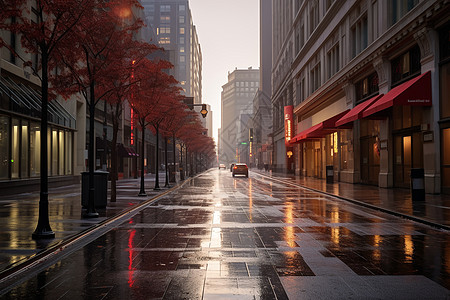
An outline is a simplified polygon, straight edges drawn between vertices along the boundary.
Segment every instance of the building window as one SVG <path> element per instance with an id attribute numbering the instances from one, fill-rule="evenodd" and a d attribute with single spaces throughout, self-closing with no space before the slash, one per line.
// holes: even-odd
<path id="1" fill-rule="evenodd" d="M 159 39 L 159 44 L 170 44 L 170 37 L 162 37 L 160 38 Z"/>
<path id="2" fill-rule="evenodd" d="M 392 25 L 399 21 L 399 20 L 418 4 L 419 0 L 392 0 L 391 3 L 391 19 Z"/>
<path id="3" fill-rule="evenodd" d="M 170 34 L 170 32 L 171 28 L 168 26 L 164 26 L 160 27 L 157 31 L 157 35 L 162 34 Z"/>
<path id="4" fill-rule="evenodd" d="M 356 102 L 361 102 L 366 99 L 373 96 L 378 93 L 379 88 L 378 85 L 378 76 L 376 72 L 374 72 L 368 76 L 356 82 L 355 84 Z"/>
<path id="5" fill-rule="evenodd" d="M 311 93 L 312 93 L 318 89 L 322 83 L 320 82 L 321 78 L 320 63 L 319 63 L 310 71 Z"/>
<path id="6" fill-rule="evenodd" d="M 179 61 L 182 63 L 186 62 L 185 61 L 185 57 L 186 56 L 182 55 L 179 57 Z"/>
<path id="7" fill-rule="evenodd" d="M 179 29 L 179 33 L 181 34 L 185 34 L 185 28 L 184 27 L 180 27 Z"/>
<path id="8" fill-rule="evenodd" d="M 170 5 L 160 5 L 160 12 L 170 12 Z"/>
<path id="9" fill-rule="evenodd" d="M 184 47 L 180 47 L 179 51 L 180 53 L 184 53 L 185 52 L 185 48 Z"/>
<path id="10" fill-rule="evenodd" d="M 181 11 L 185 11 L 186 9 L 185 5 L 179 5 L 179 9 L 180 13 Z"/>
<path id="11" fill-rule="evenodd" d="M 185 22 L 185 16 L 181 15 L 179 17 L 179 22 L 180 24 L 184 24 Z"/>
<path id="12" fill-rule="evenodd" d="M 420 48 L 416 45 L 405 53 L 397 57 L 391 61 L 392 83 L 392 87 L 400 83 L 405 81 L 407 79 L 420 73 L 421 66 L 420 63 L 421 58 L 420 55 Z"/>
<path id="13" fill-rule="evenodd" d="M 183 37 L 179 37 L 179 44 L 184 44 L 185 42 L 185 38 Z"/>
<path id="14" fill-rule="evenodd" d="M 367 17 L 368 16 L 364 15 L 352 26 L 351 30 L 351 34 L 352 38 L 351 41 L 352 57 L 354 57 L 363 51 L 368 45 L 368 30 Z"/>
<path id="15" fill-rule="evenodd" d="M 340 61 L 339 56 L 340 58 L 339 47 L 339 43 L 338 43 L 327 53 L 328 71 L 328 78 L 330 78 L 340 70 Z"/>
<path id="16" fill-rule="evenodd" d="M 317 3 L 313 3 L 310 9 L 310 13 L 309 17 L 310 21 L 310 34 L 312 34 L 319 23 L 319 11 Z"/>
<path id="17" fill-rule="evenodd" d="M 166 15 L 162 16 L 160 16 L 160 23 L 170 23 L 170 16 Z"/>

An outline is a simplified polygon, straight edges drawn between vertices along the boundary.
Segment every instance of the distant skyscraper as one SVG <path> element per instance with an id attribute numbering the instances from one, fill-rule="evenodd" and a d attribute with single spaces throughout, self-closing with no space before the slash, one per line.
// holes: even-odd
<path id="1" fill-rule="evenodd" d="M 146 22 L 149 23 L 156 32 L 157 40 L 159 45 L 169 52 L 169 59 L 174 66 L 174 70 L 170 73 L 180 82 L 186 96 L 194 97 L 194 103 L 202 103 L 202 56 L 201 49 L 189 6 L 189 1 L 185 0 L 140 0 L 146 16 Z"/>
<path id="2" fill-rule="evenodd" d="M 219 153 L 219 161 L 230 163 L 237 160 L 239 154 L 237 148 L 247 137 L 242 134 L 246 130 L 243 127 L 246 123 L 242 120 L 247 119 L 240 115 L 252 115 L 253 111 L 253 98 L 259 87 L 259 69 L 237 69 L 228 74 L 228 82 L 222 86 L 223 90 L 221 94 L 221 139 Z"/>

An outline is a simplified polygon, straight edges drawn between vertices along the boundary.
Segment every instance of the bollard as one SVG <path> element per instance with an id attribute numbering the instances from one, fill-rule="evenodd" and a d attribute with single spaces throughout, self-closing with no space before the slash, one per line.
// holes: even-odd
<path id="1" fill-rule="evenodd" d="M 424 169 L 422 168 L 413 168 L 410 173 L 411 185 L 411 197 L 412 201 L 424 201 L 425 199 L 424 177 Z"/>

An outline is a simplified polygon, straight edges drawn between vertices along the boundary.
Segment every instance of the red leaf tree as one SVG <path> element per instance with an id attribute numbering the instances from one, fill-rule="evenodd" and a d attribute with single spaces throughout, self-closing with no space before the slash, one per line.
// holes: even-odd
<path id="1" fill-rule="evenodd" d="M 172 67 L 169 62 L 162 60 L 155 61 L 143 60 L 140 64 L 136 65 L 135 70 L 136 81 L 139 83 L 134 89 L 133 97 L 130 100 L 130 104 L 136 115 L 141 129 L 142 141 L 144 141 L 146 127 L 152 125 L 156 138 L 156 149 L 159 149 L 159 134 L 160 127 L 166 116 L 176 105 L 176 100 L 179 96 L 180 89 L 177 86 L 178 82 L 173 77 L 163 71 Z M 159 184 L 159 174 L 158 169 L 159 151 L 156 151 L 155 174 L 155 185 L 154 189 L 160 189 Z M 141 160 L 141 185 L 139 195 L 145 196 L 144 177 L 144 167 L 143 160 Z M 144 143 L 142 143 L 141 153 L 144 153 Z"/>
<path id="2" fill-rule="evenodd" d="M 94 204 L 94 121 L 95 107 L 99 101 L 109 94 L 108 89 L 98 87 L 105 82 L 102 78 L 117 70 L 117 64 L 121 64 L 124 59 L 123 41 L 131 41 L 131 36 L 143 26 L 142 20 L 132 18 L 131 11 L 135 8 L 142 8 L 137 0 L 114 0 L 108 1 L 90 0 L 95 3 L 97 8 L 83 15 L 80 22 L 76 26 L 72 35 L 72 39 L 65 41 L 64 46 L 59 52 L 59 61 L 65 65 L 62 71 L 58 76 L 59 83 L 67 87 L 60 92 L 67 97 L 78 92 L 83 95 L 89 108 L 89 144 L 88 153 L 89 175 L 89 193 L 88 208 L 85 217 L 98 217 Z"/>
<path id="3" fill-rule="evenodd" d="M 33 74 L 40 79 L 42 100 L 41 109 L 41 132 L 47 132 L 48 101 L 50 100 L 49 87 L 51 81 L 54 88 L 58 87 L 52 80 L 51 72 L 54 65 L 56 52 L 63 42 L 70 37 L 75 27 L 79 23 L 82 16 L 92 10 L 94 1 L 88 0 L 57 0 L 51 1 L 37 0 L 32 2 L 32 10 L 28 8 L 29 1 L 19 0 L 1 0 L 0 19 L 1 28 L 21 37 L 21 44 L 26 56 L 20 56 L 15 50 L 15 45 L 10 45 L 0 39 L 0 46 L 6 46 L 17 57 L 22 61 L 24 68 L 31 68 Z M 37 227 L 32 236 L 34 239 L 47 238 L 54 238 L 54 233 L 50 227 L 48 213 L 48 203 L 47 134 L 41 134 L 40 175 L 40 190 L 39 217 Z M 33 64 L 31 56 L 39 56 L 39 61 Z"/>
<path id="4" fill-rule="evenodd" d="M 133 91 L 139 83 L 133 75 L 135 65 L 139 65 L 142 61 L 153 52 L 161 49 L 153 45 L 133 40 L 129 34 L 122 40 L 120 49 L 123 51 L 122 58 L 118 60 L 115 64 L 111 66 L 113 70 L 98 79 L 99 84 L 97 90 L 97 95 L 105 95 L 104 99 L 109 105 L 113 131 L 111 147 L 111 168 L 110 172 L 111 186 L 111 202 L 116 202 L 118 171 L 118 160 L 117 141 L 121 117 L 126 101 L 131 99 Z"/>

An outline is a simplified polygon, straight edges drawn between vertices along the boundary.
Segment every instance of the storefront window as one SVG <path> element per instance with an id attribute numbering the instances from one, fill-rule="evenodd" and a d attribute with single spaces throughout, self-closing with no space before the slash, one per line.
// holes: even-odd
<path id="1" fill-rule="evenodd" d="M 51 157 L 52 165 L 52 175 L 58 175 L 58 131 L 55 129 L 53 129 L 52 132 L 52 153 Z"/>
<path id="2" fill-rule="evenodd" d="M 9 176 L 8 172 L 9 168 L 8 169 L 9 161 L 9 117 L 0 115 L 0 179 L 7 179 Z"/>
<path id="3" fill-rule="evenodd" d="M 39 176 L 40 174 L 40 158 L 41 142 L 40 125 L 37 123 L 31 123 L 30 130 L 30 176 L 32 177 Z"/>
<path id="4" fill-rule="evenodd" d="M 29 177 L 28 172 L 28 160 L 29 154 L 28 147 L 29 149 L 28 134 L 29 133 L 28 126 L 28 121 L 22 120 L 21 133 L 21 139 L 22 141 L 20 150 L 21 152 L 20 158 L 21 158 L 20 164 L 21 168 L 21 178 L 25 178 Z"/>
<path id="5" fill-rule="evenodd" d="M 72 154 L 72 132 L 66 131 L 65 134 L 65 150 L 66 148 L 65 155 L 65 174 L 68 175 L 72 174 L 72 159 L 73 161 Z"/>
<path id="6" fill-rule="evenodd" d="M 393 106 L 393 129 L 396 130 L 408 128 L 415 126 L 420 126 L 422 122 L 423 108 L 419 106 L 413 106 L 404 105 L 400 106 Z"/>
<path id="7" fill-rule="evenodd" d="M 450 101 L 447 100 L 450 99 L 450 63 L 446 64 L 441 66 L 440 69 L 440 81 L 441 93 L 440 97 L 441 101 L 440 100 L 441 108 L 441 119 L 448 118 L 450 117 Z"/>
<path id="8" fill-rule="evenodd" d="M 19 170 L 20 148 L 20 121 L 17 119 L 13 119 L 12 122 L 12 143 L 11 164 L 11 177 L 14 178 L 19 178 Z"/>
<path id="9" fill-rule="evenodd" d="M 444 190 L 444 192 L 449 193 L 450 193 L 450 151 L 447 150 L 450 149 L 450 128 L 447 128 L 442 130 L 442 182 L 442 186 Z"/>
<path id="10" fill-rule="evenodd" d="M 51 152 L 52 154 L 52 147 L 51 149 L 52 141 L 51 130 L 52 129 L 48 128 L 47 135 L 47 160 L 48 172 L 48 176 L 54 175 L 53 174 L 51 166 L 51 162 L 52 157 Z"/>
<path id="11" fill-rule="evenodd" d="M 60 130 L 59 133 L 59 175 L 64 175 L 64 156 L 65 150 L 64 135 L 64 131 Z"/>
<path id="12" fill-rule="evenodd" d="M 349 157 L 349 153 L 348 153 L 350 149 L 349 145 L 351 142 L 351 137 L 352 131 L 350 130 L 344 130 L 340 132 L 340 141 L 341 161 L 341 167 L 340 165 L 341 170 L 347 170 L 349 162 L 348 161 Z"/>

